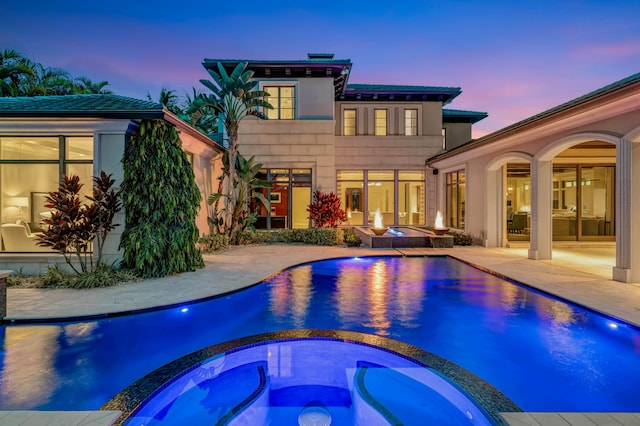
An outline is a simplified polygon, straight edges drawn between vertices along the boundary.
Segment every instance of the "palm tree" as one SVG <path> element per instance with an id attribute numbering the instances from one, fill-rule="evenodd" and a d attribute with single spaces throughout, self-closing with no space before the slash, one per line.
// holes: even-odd
<path id="1" fill-rule="evenodd" d="M 238 127 L 242 119 L 250 115 L 264 119 L 268 118 L 258 109 L 263 108 L 271 109 L 273 108 L 264 98 L 270 95 L 267 92 L 255 89 L 258 84 L 258 80 L 252 80 L 253 71 L 247 70 L 248 62 L 239 62 L 229 76 L 221 62 L 217 63 L 218 72 L 206 69 L 214 81 L 200 80 L 202 84 L 211 90 L 213 94 L 199 96 L 186 113 L 192 113 L 201 108 L 207 108 L 216 113 L 223 124 L 227 134 L 229 163 L 230 164 L 227 185 L 226 212 L 226 218 L 224 224 L 225 231 L 233 242 L 238 226 L 233 221 L 231 204 L 237 199 L 235 192 Z"/>
<path id="2" fill-rule="evenodd" d="M 20 91 L 21 83 L 24 79 L 34 75 L 34 72 L 32 68 L 28 66 L 26 57 L 17 51 L 10 49 L 5 49 L 4 51 L 0 51 L 0 96 L 19 96 L 21 95 Z"/>
<path id="3" fill-rule="evenodd" d="M 179 115 L 180 118 L 206 135 L 211 135 L 218 132 L 218 126 L 216 114 L 211 108 L 205 107 L 199 107 L 190 112 L 195 101 L 202 96 L 202 92 L 198 91 L 195 87 L 192 87 L 192 94 L 185 92 L 182 108 L 183 113 Z"/>
<path id="4" fill-rule="evenodd" d="M 176 90 L 170 90 L 164 87 L 162 87 L 157 101 L 154 100 L 148 92 L 147 95 L 147 100 L 157 102 L 164 106 L 172 113 L 178 115 L 182 114 L 182 110 L 178 102 L 179 98 L 176 94 Z"/>
<path id="5" fill-rule="evenodd" d="M 105 86 L 109 85 L 109 81 L 102 81 L 94 83 L 93 81 L 86 77 L 76 77 L 75 80 L 75 92 L 81 94 L 114 94 L 111 90 L 105 88 Z"/>
<path id="6" fill-rule="evenodd" d="M 74 94 L 74 86 L 73 79 L 68 71 L 59 68 L 45 67 L 41 63 L 36 63 L 27 59 L 25 62 L 33 71 L 33 75 L 29 76 L 24 82 L 24 86 L 21 90 L 25 96 L 39 96 L 62 95 Z"/>

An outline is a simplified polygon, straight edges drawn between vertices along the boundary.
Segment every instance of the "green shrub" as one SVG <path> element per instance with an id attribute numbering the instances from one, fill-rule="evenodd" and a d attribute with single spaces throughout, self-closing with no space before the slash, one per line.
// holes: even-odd
<path id="1" fill-rule="evenodd" d="M 85 273 L 78 275 L 74 275 L 68 284 L 70 288 L 85 289 L 92 288 L 107 287 L 126 282 L 130 282 L 138 279 L 131 270 L 120 270 L 104 264 L 91 273 Z"/>
<path id="2" fill-rule="evenodd" d="M 122 269 L 118 269 L 112 266 L 102 264 L 93 271 L 77 274 L 61 270 L 58 265 L 50 266 L 45 274 L 41 275 L 28 276 L 19 272 L 7 277 L 7 285 L 11 287 L 22 288 L 67 288 L 86 289 L 91 288 L 106 287 L 122 283 L 138 281 L 140 279 L 130 270 Z"/>
<path id="3" fill-rule="evenodd" d="M 349 247 L 359 247 L 362 243 L 362 242 L 353 228 L 347 228 L 343 230 L 344 236 L 344 243 Z"/>
<path id="4" fill-rule="evenodd" d="M 334 228 L 314 228 L 310 229 L 283 229 L 264 231 L 259 231 L 245 234 L 245 244 L 263 244 L 286 243 L 299 243 L 328 246 L 335 245 L 340 245 L 344 244 L 344 235 L 342 229 Z"/>
<path id="5" fill-rule="evenodd" d="M 201 251 L 205 253 L 209 253 L 223 249 L 229 247 L 229 237 L 224 234 L 210 234 L 199 239 L 198 243 Z"/>
<path id="6" fill-rule="evenodd" d="M 121 237 L 120 246 L 123 250 L 122 266 L 133 270 L 141 277 L 160 277 L 197 269 L 204 266 L 201 253 L 197 246 L 199 234 L 195 221 L 202 197 L 196 184 L 193 169 L 182 147 L 178 133 L 174 126 L 162 120 L 144 120 L 126 145 L 122 160 L 124 176 L 121 186 L 121 193 L 125 216 L 125 228 Z"/>
<path id="7" fill-rule="evenodd" d="M 454 245 L 467 246 L 473 245 L 474 241 L 472 236 L 466 232 L 451 230 L 447 232 L 448 234 L 454 237 Z"/>

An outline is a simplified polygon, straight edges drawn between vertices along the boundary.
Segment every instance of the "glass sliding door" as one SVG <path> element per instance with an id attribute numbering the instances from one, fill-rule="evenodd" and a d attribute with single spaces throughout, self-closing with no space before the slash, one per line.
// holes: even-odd
<path id="1" fill-rule="evenodd" d="M 252 201 L 251 210 L 260 212 L 255 227 L 259 229 L 275 229 L 279 228 L 296 229 L 304 229 L 309 228 L 309 221 L 307 209 L 311 201 L 312 169 L 277 169 L 262 169 L 257 177 L 262 180 L 266 180 L 272 184 L 271 189 L 260 189 L 259 192 L 271 203 L 267 208 L 256 200 Z"/>
<path id="2" fill-rule="evenodd" d="M 580 233 L 581 239 L 614 239 L 615 231 L 615 225 L 614 221 L 615 215 L 615 166 L 581 166 L 580 171 Z"/>
<path id="3" fill-rule="evenodd" d="M 553 206 L 552 217 L 553 239 L 557 241 L 568 240 L 572 241 L 581 240 L 608 240 L 613 241 L 615 237 L 615 165 L 556 165 L 553 171 Z"/>
<path id="4" fill-rule="evenodd" d="M 306 229 L 310 227 L 309 214 L 307 210 L 311 201 L 311 185 L 312 181 L 311 176 L 311 169 L 292 169 L 291 216 L 291 227 L 294 229 Z"/>
<path id="5" fill-rule="evenodd" d="M 507 171 L 506 203 L 507 237 L 508 241 L 530 241 L 530 236 L 531 186 L 531 181 L 530 168 L 529 164 L 507 164 Z"/>
<path id="6" fill-rule="evenodd" d="M 577 166 L 566 166 L 554 166 L 552 182 L 553 187 L 552 210 L 552 224 L 553 240 L 576 240 L 578 235 L 577 230 L 578 195 L 577 186 L 578 179 L 577 172 Z"/>
<path id="7" fill-rule="evenodd" d="M 424 171 L 398 171 L 398 225 L 416 225 L 425 223 L 424 212 L 424 179 L 425 181 Z"/>
<path id="8" fill-rule="evenodd" d="M 373 225 L 376 211 L 381 212 L 383 225 L 388 226 L 395 224 L 395 207 L 394 202 L 395 198 L 394 183 L 394 171 L 368 171 L 368 181 L 367 185 L 368 195 L 367 199 L 368 223 Z"/>
<path id="9" fill-rule="evenodd" d="M 337 192 L 341 201 L 341 208 L 345 210 L 347 218 L 346 225 L 364 225 L 364 217 L 363 213 L 364 209 L 364 171 L 360 170 L 346 170 L 337 172 Z"/>

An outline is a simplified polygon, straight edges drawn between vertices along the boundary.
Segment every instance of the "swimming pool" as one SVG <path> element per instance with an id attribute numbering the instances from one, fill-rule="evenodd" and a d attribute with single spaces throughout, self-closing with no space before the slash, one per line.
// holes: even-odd
<path id="1" fill-rule="evenodd" d="M 640 397 L 634 388 L 640 377 L 640 334 L 636 328 L 503 280 L 448 257 L 368 257 L 359 259 L 338 259 L 305 264 L 282 272 L 267 282 L 230 295 L 182 307 L 122 317 L 66 323 L 4 326 L 0 331 L 4 343 L 0 358 L 0 409 L 81 410 L 96 409 L 132 382 L 166 363 L 201 348 L 245 336 L 296 328 L 338 329 L 377 334 L 406 342 L 450 360 L 492 384 L 526 411 L 640 411 Z"/>

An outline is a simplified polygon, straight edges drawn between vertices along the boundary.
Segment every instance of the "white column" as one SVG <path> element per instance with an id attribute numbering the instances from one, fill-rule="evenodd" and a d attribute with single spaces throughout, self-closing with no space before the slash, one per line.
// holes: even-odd
<path id="1" fill-rule="evenodd" d="M 496 170 L 487 170 L 486 174 L 485 225 L 484 223 L 485 233 L 483 243 L 484 247 L 495 247 L 503 245 L 501 238 L 502 233 L 500 228 L 502 224 L 503 210 L 501 207 L 504 202 L 503 197 L 502 173 L 503 168 Z"/>
<path id="2" fill-rule="evenodd" d="M 640 243 L 639 239 L 640 227 L 633 227 L 633 212 L 640 212 L 640 197 L 632 198 L 634 184 L 632 170 L 634 165 L 640 171 L 640 144 L 622 139 L 617 147 L 616 154 L 616 201 L 615 205 L 616 261 L 616 265 L 613 269 L 612 275 L 614 280 L 624 282 L 640 282 Z M 640 188 L 640 184 L 636 183 L 636 188 Z"/>
<path id="3" fill-rule="evenodd" d="M 551 203 L 552 199 L 552 161 L 534 159 L 531 165 L 531 239 L 530 248 L 528 254 L 529 259 L 544 260 L 552 259 L 552 207 Z"/>

